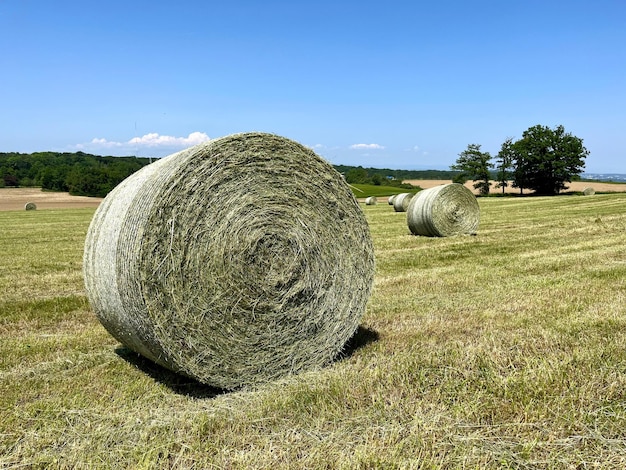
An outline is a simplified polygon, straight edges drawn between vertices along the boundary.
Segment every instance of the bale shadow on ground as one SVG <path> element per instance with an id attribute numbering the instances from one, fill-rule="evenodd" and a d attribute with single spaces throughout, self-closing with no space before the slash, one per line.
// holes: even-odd
<path id="1" fill-rule="evenodd" d="M 146 374 L 156 381 L 164 385 L 176 393 L 182 395 L 198 399 L 210 399 L 229 392 L 228 390 L 216 388 L 202 383 L 192 378 L 179 374 L 159 365 L 128 348 L 121 346 L 115 349 L 115 353 L 120 357 Z"/>
<path id="2" fill-rule="evenodd" d="M 353 336 L 348 341 L 341 352 L 336 356 L 335 361 L 340 361 L 351 357 L 355 352 L 371 343 L 378 341 L 379 335 L 377 331 L 363 326 L 359 326 Z"/>
<path id="3" fill-rule="evenodd" d="M 202 383 L 196 380 L 174 372 L 155 363 L 130 349 L 123 346 L 120 346 L 115 349 L 115 353 L 124 360 L 130 364 L 136 367 L 156 381 L 164 385 L 176 393 L 197 399 L 209 399 L 231 392 L 228 390 L 216 388 Z M 379 339 L 379 334 L 374 330 L 361 326 L 359 326 L 355 333 L 348 341 L 341 352 L 336 357 L 334 362 L 344 360 L 352 356 L 355 352 L 369 344 Z"/>

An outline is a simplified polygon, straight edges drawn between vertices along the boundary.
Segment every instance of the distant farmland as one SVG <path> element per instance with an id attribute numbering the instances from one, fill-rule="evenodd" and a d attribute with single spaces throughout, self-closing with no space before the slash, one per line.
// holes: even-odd
<path id="1" fill-rule="evenodd" d="M 626 183 L 615 183 L 589 182 L 574 181 L 576 182 L 566 183 L 567 188 L 564 192 L 581 192 L 588 187 L 593 187 L 596 192 L 626 192 Z M 406 180 L 402 182 L 426 189 L 441 184 L 450 183 L 452 180 Z M 493 194 L 502 193 L 502 188 L 497 188 L 494 186 L 498 183 L 493 181 L 492 180 L 490 192 Z M 510 186 L 504 189 L 506 193 L 520 193 L 519 188 L 514 188 Z M 479 191 L 474 190 L 472 181 L 468 181 L 464 185 L 476 193 Z M 524 190 L 525 194 L 532 193 L 528 190 Z"/>

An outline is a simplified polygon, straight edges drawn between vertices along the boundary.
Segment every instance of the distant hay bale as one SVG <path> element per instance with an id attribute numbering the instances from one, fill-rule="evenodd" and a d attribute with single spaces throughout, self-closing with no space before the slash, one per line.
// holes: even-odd
<path id="1" fill-rule="evenodd" d="M 397 195 L 393 195 L 388 198 L 388 203 L 389 205 L 393 205 L 393 202 L 396 196 Z"/>
<path id="2" fill-rule="evenodd" d="M 377 203 L 377 198 L 373 196 L 372 196 L 365 198 L 365 204 L 368 205 L 376 205 Z"/>
<path id="3" fill-rule="evenodd" d="M 37 208 L 36 204 L 32 202 L 29 202 L 25 204 L 24 209 L 28 211 L 32 210 L 36 210 Z"/>
<path id="4" fill-rule="evenodd" d="M 414 195 L 413 193 L 401 193 L 397 194 L 393 201 L 393 207 L 396 212 L 406 212 L 408 208 L 410 202 Z"/>
<path id="5" fill-rule="evenodd" d="M 583 195 L 587 196 L 594 195 L 595 195 L 595 191 L 594 188 L 590 187 L 585 187 L 583 191 Z"/>
<path id="6" fill-rule="evenodd" d="M 457 183 L 451 183 L 430 188 L 419 192 L 416 197 L 411 200 L 407 213 L 407 223 L 411 232 L 416 235 L 436 237 L 442 237 L 465 234 L 475 234 L 478 228 L 480 216 L 480 210 L 475 195 L 466 187 Z"/>
<path id="7" fill-rule="evenodd" d="M 213 140 L 158 160 L 128 177 L 103 200 L 92 220 L 85 243 L 83 266 L 87 296 L 102 325 L 122 344 L 159 364 L 212 386 L 228 389 L 257 384 L 328 364 L 339 353 L 358 326 L 371 291 L 374 272 L 374 251 L 366 219 L 347 183 L 335 169 L 309 149 L 286 138 L 264 133 L 244 133 Z"/>

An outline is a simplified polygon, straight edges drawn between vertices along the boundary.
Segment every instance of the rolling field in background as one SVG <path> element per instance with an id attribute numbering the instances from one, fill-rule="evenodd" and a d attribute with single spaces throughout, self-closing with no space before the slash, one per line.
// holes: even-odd
<path id="1" fill-rule="evenodd" d="M 102 328 L 90 309 L 82 287 L 82 249 L 93 208 L 0 211 L 0 468 L 341 468 L 624 468 L 626 464 L 626 193 L 585 196 L 480 199 L 481 221 L 477 236 L 430 238 L 410 236 L 405 213 L 395 213 L 390 205 L 363 206 L 374 240 L 377 264 L 374 290 L 358 333 L 343 357 L 326 367 L 254 389 L 225 393 L 173 374 L 127 351 Z"/>

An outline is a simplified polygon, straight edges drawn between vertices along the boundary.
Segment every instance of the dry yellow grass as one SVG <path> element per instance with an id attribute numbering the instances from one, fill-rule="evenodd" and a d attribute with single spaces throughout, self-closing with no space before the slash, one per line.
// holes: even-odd
<path id="1" fill-rule="evenodd" d="M 572 182 L 567 184 L 568 188 L 566 191 L 582 192 L 586 188 L 593 187 L 596 192 L 626 192 L 626 184 L 614 183 L 588 182 Z M 450 180 L 406 180 L 402 182 L 426 189 L 443 184 L 447 184 L 453 182 Z M 490 193 L 494 194 L 502 192 L 502 188 L 497 188 L 494 186 L 498 183 L 493 181 L 492 180 L 491 185 Z M 510 187 L 505 188 L 505 193 L 511 193 L 516 194 L 520 192 L 518 188 L 514 188 Z M 473 188 L 473 181 L 468 181 L 464 185 L 478 195 L 478 191 Z M 524 193 L 529 194 L 530 190 L 525 190 Z"/>
<path id="2" fill-rule="evenodd" d="M 395 468 L 433 469 L 437 468 L 618 469 L 626 467 L 626 194 L 597 194 L 593 197 L 479 198 L 481 221 L 477 236 L 435 238 L 410 236 L 404 213 L 395 213 L 388 205 L 362 206 L 373 234 L 377 261 L 374 291 L 361 326 L 358 348 L 330 366 L 253 389 L 224 394 L 175 375 L 125 351 L 96 321 L 81 292 L 80 258 L 91 209 L 0 213 L 0 241 L 0 327 L 0 468 L 333 468 L 342 469 Z M 11 292 L 17 283 L 21 293 Z"/>
<path id="3" fill-rule="evenodd" d="M 19 210 L 23 210 L 26 203 L 31 202 L 35 203 L 38 210 L 45 209 L 61 209 L 97 207 L 103 199 L 83 196 L 72 196 L 68 193 L 43 191 L 38 188 L 0 188 L 0 211 Z"/>

